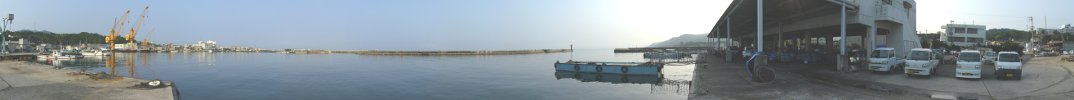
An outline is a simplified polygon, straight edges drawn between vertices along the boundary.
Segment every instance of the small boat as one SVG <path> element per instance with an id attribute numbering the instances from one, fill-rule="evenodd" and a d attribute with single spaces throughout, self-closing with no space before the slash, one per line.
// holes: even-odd
<path id="1" fill-rule="evenodd" d="M 624 74 L 634 74 L 651 75 L 655 75 L 660 74 L 661 70 L 664 65 L 660 63 L 644 62 L 597 62 L 575 61 L 559 62 L 557 61 L 554 65 L 555 70 L 560 71 L 568 71 L 590 73 L 601 73 Z"/>
<path id="2" fill-rule="evenodd" d="M 69 52 L 64 52 L 54 51 L 48 55 L 44 56 L 44 58 L 53 59 L 73 59 L 80 58 L 84 57 L 79 53 Z M 38 56 L 41 57 L 43 56 Z"/>
<path id="3" fill-rule="evenodd" d="M 81 55 L 86 56 L 108 56 L 111 54 L 98 50 L 90 50 L 86 51 L 82 51 L 81 54 Z"/>

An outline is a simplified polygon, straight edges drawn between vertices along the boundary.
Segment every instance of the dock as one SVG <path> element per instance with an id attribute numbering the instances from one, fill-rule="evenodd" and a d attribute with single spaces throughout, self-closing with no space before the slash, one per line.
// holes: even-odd
<path id="1" fill-rule="evenodd" d="M 0 61 L 7 60 L 30 60 L 35 58 L 37 54 L 35 53 L 11 53 L 7 54 L 0 54 Z"/>
<path id="2" fill-rule="evenodd" d="M 29 62 L 21 61 L 0 61 L 0 99 L 11 100 L 175 100 L 179 99 L 178 95 L 178 91 L 171 82 L 162 82 L 163 85 L 152 87 L 145 87 L 145 85 L 139 85 L 149 82 L 149 80 L 121 77 L 113 77 L 101 78 L 102 75 L 89 74 L 73 70 L 57 69 L 51 66 Z"/>

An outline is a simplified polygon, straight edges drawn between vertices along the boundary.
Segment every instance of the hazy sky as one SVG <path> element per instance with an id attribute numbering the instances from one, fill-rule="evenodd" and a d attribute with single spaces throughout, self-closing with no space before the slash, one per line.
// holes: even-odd
<path id="1" fill-rule="evenodd" d="M 0 0 L 0 13 L 15 13 L 16 17 L 12 29 L 16 30 L 25 29 L 45 30 L 59 33 L 90 32 L 106 34 L 114 18 L 121 16 L 124 10 L 132 9 L 130 21 L 134 22 L 144 6 L 150 5 L 149 16 L 139 35 L 140 40 L 150 30 L 156 29 L 151 41 L 190 44 L 200 40 L 214 40 L 225 46 L 250 46 L 275 49 L 286 48 L 406 50 L 473 50 L 567 48 L 572 43 L 577 48 L 604 48 L 645 46 L 649 44 L 683 34 L 699 34 L 708 32 L 731 0 L 289 0 L 162 0 L 158 1 L 130 0 Z M 957 23 L 973 23 L 986 25 L 990 28 L 1006 28 L 1025 29 L 1028 24 L 1027 16 L 1037 16 L 1038 27 L 1044 25 L 1044 16 L 1049 16 L 1048 23 L 1051 27 L 1072 22 L 1070 10 L 1074 0 L 918 0 L 918 30 L 938 31 L 940 26 L 953 20 Z"/>
<path id="2" fill-rule="evenodd" d="M 1069 24 L 1074 24 L 1074 8 L 1074 0 L 916 0 L 918 6 L 917 27 L 917 31 L 927 31 L 932 32 L 941 31 L 940 26 L 953 22 L 957 24 L 975 24 L 986 25 L 988 29 L 999 28 L 1009 28 L 1023 30 L 1027 30 L 1030 23 L 1028 17 L 1033 16 L 1036 28 L 1044 28 L 1046 23 L 1048 28 L 1056 28 L 1062 25 Z M 1047 15 L 1047 22 L 1044 20 Z"/>

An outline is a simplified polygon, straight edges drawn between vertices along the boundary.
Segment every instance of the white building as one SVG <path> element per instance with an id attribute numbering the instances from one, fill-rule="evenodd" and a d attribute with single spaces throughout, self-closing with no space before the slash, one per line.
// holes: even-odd
<path id="1" fill-rule="evenodd" d="M 216 42 L 211 40 L 207 40 L 209 41 L 199 41 L 195 44 L 191 46 L 195 47 L 199 47 L 203 49 L 210 49 L 208 50 L 215 49 L 217 47 Z"/>
<path id="2" fill-rule="evenodd" d="M 986 26 L 982 25 L 958 24 L 948 24 L 940 27 L 945 29 L 945 34 L 941 34 L 940 40 L 942 41 L 951 43 L 957 46 L 970 47 L 979 45 L 983 45 L 988 42 L 986 37 L 987 35 Z"/>
<path id="3" fill-rule="evenodd" d="M 1074 33 L 1074 26 L 1071 26 L 1071 24 L 1067 24 L 1065 25 L 1059 27 L 1061 28 L 1057 29 L 1052 29 L 1042 28 L 1038 28 L 1037 31 L 1038 34 L 1051 35 L 1057 33 Z"/>

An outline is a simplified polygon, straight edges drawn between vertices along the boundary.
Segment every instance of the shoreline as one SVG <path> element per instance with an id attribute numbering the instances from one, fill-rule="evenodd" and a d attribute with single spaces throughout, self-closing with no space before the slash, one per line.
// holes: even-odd
<path id="1" fill-rule="evenodd" d="M 53 100 L 56 99 L 78 99 L 101 100 L 173 100 L 178 99 L 178 92 L 170 82 L 162 82 L 163 86 L 158 88 L 148 88 L 136 87 L 138 85 L 151 80 L 138 79 L 126 77 L 118 77 L 102 78 L 96 75 L 74 70 L 62 69 L 56 69 L 51 66 L 25 61 L 8 61 L 0 61 L 0 89 L 0 98 L 16 100 L 41 99 Z"/>
<path id="2" fill-rule="evenodd" d="M 285 53 L 298 54 L 317 54 L 340 53 L 347 53 L 363 55 L 404 55 L 427 56 L 444 56 L 467 55 L 508 55 L 531 54 L 558 53 L 567 52 L 572 52 L 572 49 L 536 49 L 532 50 L 492 50 L 470 51 L 392 51 L 370 50 L 352 50 L 348 51 L 340 50 L 295 50 L 285 51 Z"/>

